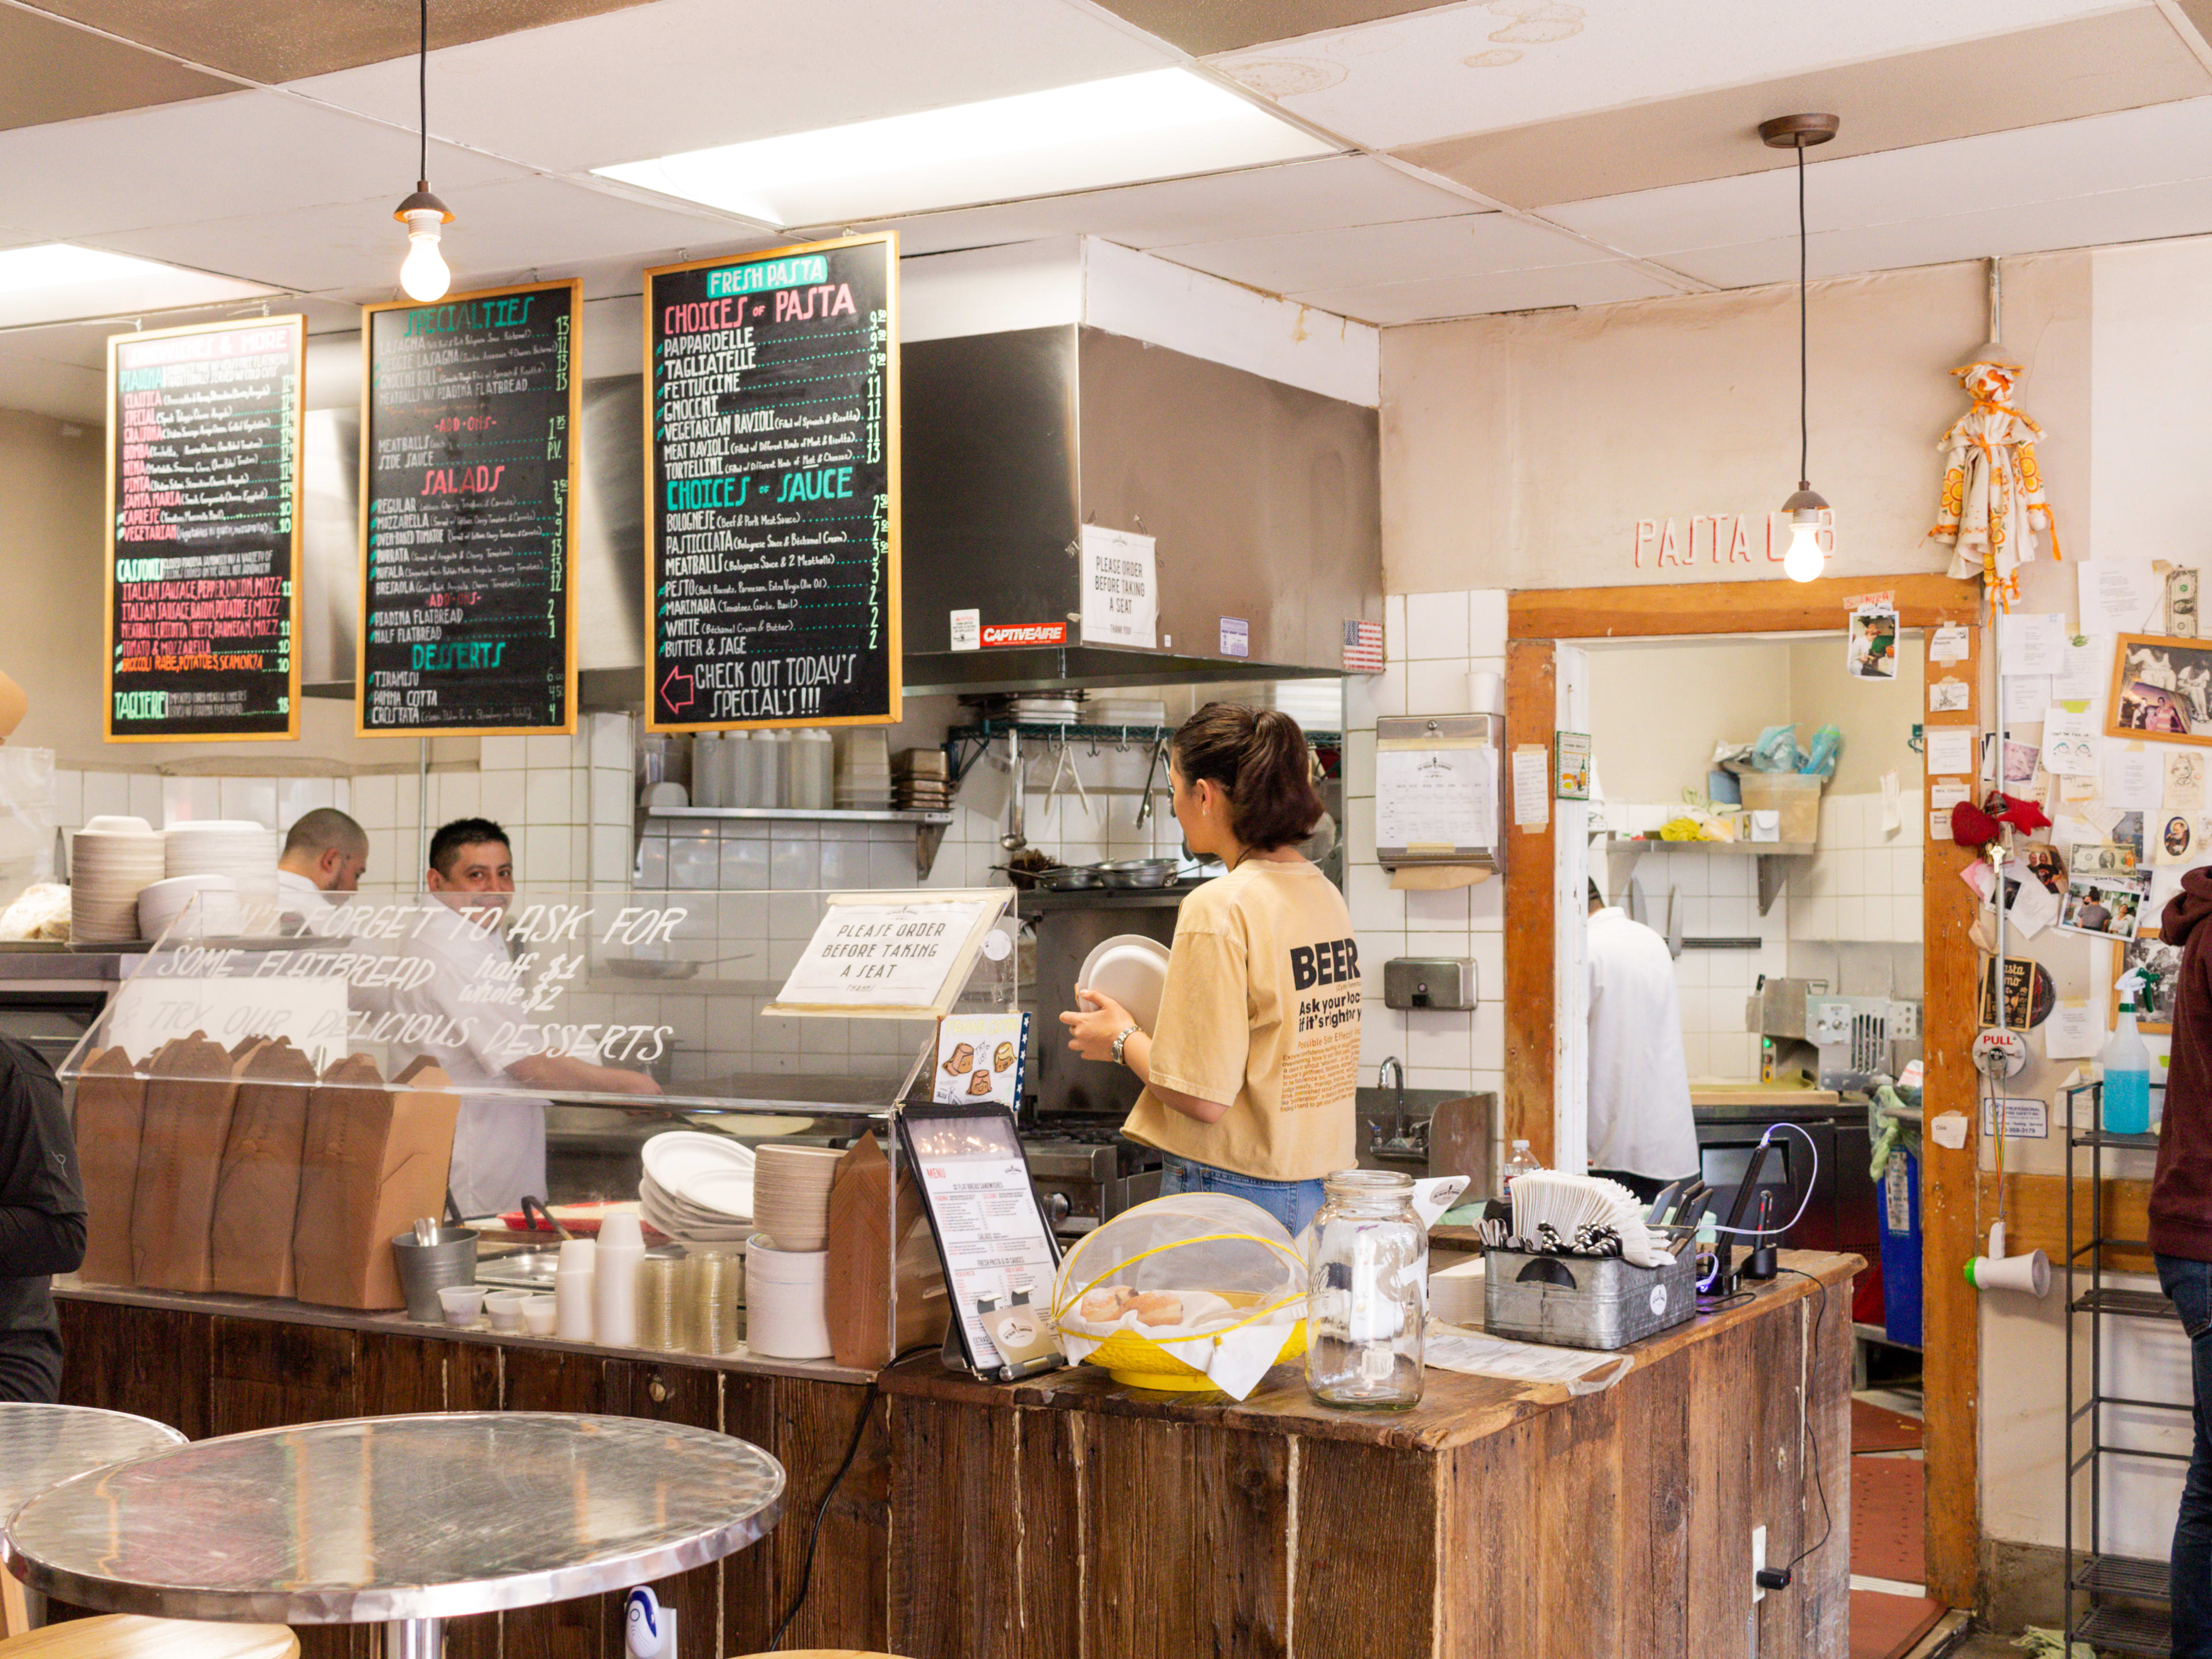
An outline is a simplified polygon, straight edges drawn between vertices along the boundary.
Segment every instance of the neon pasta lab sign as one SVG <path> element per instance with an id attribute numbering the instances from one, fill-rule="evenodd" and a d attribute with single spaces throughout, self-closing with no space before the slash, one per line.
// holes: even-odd
<path id="1" fill-rule="evenodd" d="M 1764 514 L 1692 514 L 1684 532 L 1674 518 L 1644 518 L 1636 520 L 1632 540 L 1632 568 L 1638 570 L 1745 566 L 1782 565 L 1789 544 L 1790 528 L 1786 514 L 1773 511 Z M 1817 541 L 1825 557 L 1834 553 L 1834 520 L 1832 509 L 1821 511 Z"/>

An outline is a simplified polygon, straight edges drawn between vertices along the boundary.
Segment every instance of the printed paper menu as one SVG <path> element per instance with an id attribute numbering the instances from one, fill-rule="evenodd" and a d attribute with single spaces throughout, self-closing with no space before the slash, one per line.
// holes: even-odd
<path id="1" fill-rule="evenodd" d="M 304 349 L 304 319 L 291 316 L 119 335 L 108 340 L 108 526 L 106 736 L 109 741 L 153 741 L 200 738 L 282 738 L 297 736 L 298 677 L 293 647 L 298 625 L 300 398 Z"/>
<path id="2" fill-rule="evenodd" d="M 647 271 L 647 725 L 658 730 L 896 721 L 900 704 L 896 237 L 886 233 Z"/>
<path id="3" fill-rule="evenodd" d="M 572 732 L 574 724 L 574 520 L 580 380 L 573 371 L 580 283 L 566 281 L 363 308 L 362 603 L 356 720 L 360 733 Z"/>

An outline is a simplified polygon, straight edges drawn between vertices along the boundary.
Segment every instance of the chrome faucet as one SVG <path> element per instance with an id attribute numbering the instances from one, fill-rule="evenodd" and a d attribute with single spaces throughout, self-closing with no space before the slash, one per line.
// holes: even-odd
<path id="1" fill-rule="evenodd" d="M 1377 1087 L 1395 1091 L 1394 1109 L 1391 1136 L 1386 1144 L 1395 1145 L 1403 1142 L 1406 1133 L 1405 1081 L 1403 1063 L 1397 1056 L 1389 1056 L 1380 1062 L 1377 1070 Z"/>

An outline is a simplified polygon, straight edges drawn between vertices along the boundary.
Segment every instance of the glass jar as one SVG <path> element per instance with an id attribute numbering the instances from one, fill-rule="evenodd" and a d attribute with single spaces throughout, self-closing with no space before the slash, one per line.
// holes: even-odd
<path id="1" fill-rule="evenodd" d="M 1327 1176 L 1325 1204 L 1313 1221 L 1309 1258 L 1309 1320 L 1306 1374 L 1309 1390 L 1319 1402 L 1345 1409 L 1406 1410 L 1418 1402 L 1422 1390 L 1424 1331 L 1427 1310 L 1427 1237 L 1412 1204 L 1413 1181 L 1396 1171 L 1352 1170 Z"/>

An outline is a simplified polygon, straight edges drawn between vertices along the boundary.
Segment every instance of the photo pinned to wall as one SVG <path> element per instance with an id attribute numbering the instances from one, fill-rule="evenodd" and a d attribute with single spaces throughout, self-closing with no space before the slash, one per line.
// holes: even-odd
<path id="1" fill-rule="evenodd" d="M 2169 751 L 2166 757 L 2162 806 L 2169 812 L 2201 813 L 2204 805 L 2206 759 L 2186 751 Z"/>
<path id="2" fill-rule="evenodd" d="M 2153 863 L 2158 866 L 2189 866 L 2198 862 L 2203 839 L 2199 817 L 2195 811 L 2160 812 L 2153 836 Z"/>
<path id="3" fill-rule="evenodd" d="M 2180 945 L 2164 941 L 2155 921 L 2141 928 L 2135 939 L 2123 945 L 2111 990 L 2108 1024 L 2116 1026 L 2120 997 L 2117 981 L 2128 972 L 2141 971 L 2144 989 L 2136 997 L 2137 1030 L 2146 1035 L 2171 1035 L 2183 951 Z"/>
<path id="4" fill-rule="evenodd" d="M 2130 942 L 2137 937 L 2148 904 L 2147 884 L 2139 880 L 2124 881 L 2110 878 L 2085 878 L 2077 872 L 2061 905 L 2059 928 L 2094 937 Z"/>
<path id="5" fill-rule="evenodd" d="M 2113 685 L 2106 731 L 2112 736 L 2152 735 L 2181 742 L 2212 745 L 2212 642 L 2159 635 L 2123 635 L 2118 639 Z"/>
<path id="6" fill-rule="evenodd" d="M 1847 641 L 1846 673 L 1853 679 L 1893 681 L 1898 674 L 1898 617 L 1893 604 L 1885 596 L 1856 603 L 1850 611 Z"/>
<path id="7" fill-rule="evenodd" d="M 2063 896 L 2068 890 L 2068 872 L 2066 860 L 2057 849 L 2049 844 L 2039 842 L 2030 844 L 2021 851 L 2019 859 L 2053 896 Z"/>

